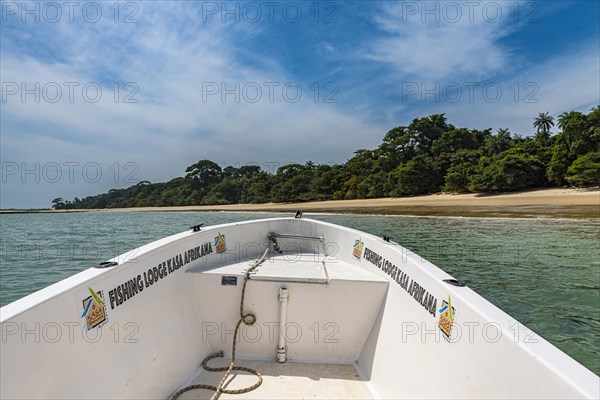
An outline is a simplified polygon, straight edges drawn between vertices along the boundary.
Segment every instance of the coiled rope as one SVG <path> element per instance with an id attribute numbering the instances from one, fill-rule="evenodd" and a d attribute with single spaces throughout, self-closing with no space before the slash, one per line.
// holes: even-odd
<path id="1" fill-rule="evenodd" d="M 242 322 L 246 325 L 253 325 L 256 321 L 256 317 L 252 312 L 244 313 L 244 303 L 246 286 L 250 276 L 251 272 L 265 261 L 269 252 L 269 245 L 265 251 L 261 258 L 254 262 L 250 268 L 245 272 L 241 295 L 240 308 L 240 319 L 237 321 L 234 333 L 232 348 L 232 356 L 231 361 L 228 367 L 210 367 L 206 364 L 212 359 L 224 356 L 223 350 L 208 356 L 202 362 L 202 367 L 208 371 L 226 371 L 218 386 L 206 384 L 199 384 L 186 386 L 175 393 L 170 400 L 175 400 L 182 394 L 188 391 L 198 389 L 204 389 L 211 390 L 215 392 L 210 400 L 217 400 L 222 393 L 231 394 L 240 394 L 252 391 L 260 386 L 263 381 L 262 376 L 257 370 L 247 367 L 239 366 L 235 366 L 237 337 L 240 326 Z M 224 389 L 225 382 L 233 370 L 246 371 L 251 373 L 257 376 L 258 380 L 254 385 L 245 388 L 237 389 Z M 277 243 L 275 238 L 270 239 L 278 249 Z"/>

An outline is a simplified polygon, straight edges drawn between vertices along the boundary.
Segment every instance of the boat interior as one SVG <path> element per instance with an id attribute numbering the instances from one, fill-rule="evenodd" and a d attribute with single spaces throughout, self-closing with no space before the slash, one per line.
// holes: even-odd
<path id="1" fill-rule="evenodd" d="M 235 364 L 257 369 L 263 376 L 263 384 L 251 392 L 236 394 L 221 394 L 222 398 L 345 398 L 373 398 L 374 394 L 356 363 L 383 305 L 388 286 L 387 280 L 370 272 L 356 268 L 341 260 L 318 253 L 299 252 L 273 255 L 257 267 L 250 276 L 245 293 L 245 307 L 256 315 L 255 325 L 241 325 Z M 189 282 L 195 289 L 197 309 L 203 323 L 203 339 L 215 350 L 223 350 L 227 359 L 214 359 L 209 365 L 221 367 L 229 365 L 235 322 L 239 315 L 240 286 L 220 284 L 235 277 L 240 283 L 252 262 L 245 261 L 206 271 L 191 272 Z M 283 287 L 289 292 L 285 334 L 287 355 L 284 364 L 276 361 L 280 312 L 277 292 Z M 236 389 L 250 386 L 256 382 L 256 375 L 235 371 L 223 387 Z M 191 385 L 203 384 L 218 385 L 224 373 L 208 371 L 200 368 Z M 210 398 L 214 392 L 198 389 L 181 394 L 181 399 Z"/>

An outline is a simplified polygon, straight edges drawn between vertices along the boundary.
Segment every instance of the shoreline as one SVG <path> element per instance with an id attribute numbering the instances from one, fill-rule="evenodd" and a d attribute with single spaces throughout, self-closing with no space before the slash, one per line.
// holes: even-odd
<path id="1" fill-rule="evenodd" d="M 202 211 L 273 212 L 294 212 L 299 209 L 308 212 L 327 212 L 357 214 L 473 217 L 538 218 L 600 218 L 600 189 L 596 187 L 586 189 L 556 188 L 488 195 L 476 194 L 438 194 L 410 197 L 350 200 L 338 200 L 296 203 L 237 204 L 219 205 L 148 207 L 117 208 L 105 209 L 39 210 L 0 210 L 1 214 L 95 212 L 179 212 Z"/>

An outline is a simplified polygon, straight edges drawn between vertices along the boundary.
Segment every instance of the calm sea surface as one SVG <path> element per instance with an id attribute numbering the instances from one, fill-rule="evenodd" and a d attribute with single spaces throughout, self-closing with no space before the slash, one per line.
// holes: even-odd
<path id="1" fill-rule="evenodd" d="M 600 376 L 600 220 L 432 218 L 316 214 L 309 217 L 358 229 L 377 235 L 387 234 L 404 246 L 432 262 L 458 279 L 465 280 L 470 287 Z M 0 214 L 0 306 L 4 305 L 130 249 L 162 237 L 186 230 L 189 226 L 203 222 L 207 225 L 278 216 L 283 214 L 207 212 L 175 213 L 146 212 L 124 213 L 105 213 L 31 214 Z"/>

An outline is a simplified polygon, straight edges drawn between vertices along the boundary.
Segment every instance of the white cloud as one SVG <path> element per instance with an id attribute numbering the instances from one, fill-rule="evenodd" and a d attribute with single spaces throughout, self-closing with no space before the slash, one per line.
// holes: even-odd
<path id="1" fill-rule="evenodd" d="M 389 113 L 388 121 L 393 124 L 408 124 L 413 118 L 443 112 L 454 125 L 475 128 L 510 128 L 513 133 L 528 135 L 533 133 L 532 122 L 539 112 L 549 112 L 555 116 L 564 111 L 575 110 L 588 112 L 590 107 L 600 102 L 599 64 L 597 38 L 573 46 L 569 52 L 562 52 L 538 61 L 510 47 L 505 39 L 519 30 L 534 27 L 530 24 L 538 17 L 538 6 L 530 2 L 394 2 L 386 3 L 375 19 L 376 24 L 385 34 L 368 46 L 367 58 L 390 67 L 379 79 L 380 86 L 394 88 L 398 101 L 386 108 Z M 554 4 L 543 8 L 554 7 L 553 13 L 560 12 Z M 459 19 L 456 12 L 457 6 L 461 13 Z M 470 10 L 467 4 L 472 4 L 474 8 Z"/>
<path id="2" fill-rule="evenodd" d="M 468 75 L 473 78 L 484 79 L 506 67 L 510 57 L 509 50 L 498 42 L 511 31 L 506 26 L 508 6 L 494 2 L 394 2 L 386 3 L 376 20 L 377 25 L 386 33 L 384 37 L 375 40 L 367 57 L 373 60 L 392 64 L 398 73 L 430 81 Z"/>
<path id="3" fill-rule="evenodd" d="M 548 112 L 556 118 L 562 112 L 576 110 L 586 113 L 594 106 L 600 104 L 600 77 L 598 73 L 600 66 L 596 44 L 591 43 L 572 52 L 560 54 L 539 65 L 532 64 L 521 73 L 497 82 L 498 87 L 502 88 L 502 95 L 497 102 L 486 101 L 479 90 L 475 92 L 475 102 L 468 103 L 466 91 L 462 101 L 455 103 L 442 102 L 426 106 L 426 112 L 446 112 L 448 117 L 455 125 L 476 128 L 508 128 L 514 133 L 529 135 L 534 133 L 533 120 L 541 112 Z"/>

